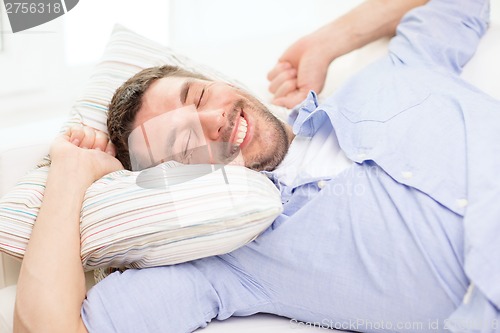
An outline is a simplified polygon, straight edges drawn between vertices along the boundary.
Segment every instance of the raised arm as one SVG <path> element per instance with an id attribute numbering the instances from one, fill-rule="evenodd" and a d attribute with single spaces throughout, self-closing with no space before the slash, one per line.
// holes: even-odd
<path id="1" fill-rule="evenodd" d="M 270 82 L 269 89 L 274 95 L 273 103 L 291 108 L 301 102 L 306 96 L 310 89 L 319 93 L 323 88 L 325 81 L 328 67 L 332 61 L 338 57 L 363 46 L 382 37 L 394 35 L 397 26 L 402 16 L 412 8 L 425 4 L 428 0 L 371 0 L 363 3 L 346 14 L 315 31 L 303 37 L 289 47 L 281 57 L 275 67 L 269 72 L 268 77 Z"/>
<path id="2" fill-rule="evenodd" d="M 52 161 L 41 207 L 24 257 L 18 282 L 14 319 L 14 332 L 87 332 L 79 313 L 86 294 L 85 280 L 80 255 L 80 211 L 86 189 L 97 179 L 110 172 L 122 168 L 121 164 L 113 157 L 114 151 L 105 134 L 89 128 L 75 129 L 56 139 L 50 151 Z"/>
<path id="3" fill-rule="evenodd" d="M 481 38 L 487 30 L 489 19 L 489 0 L 469 0 L 465 1 L 447 0 L 432 0 L 427 5 L 416 9 L 404 17 L 398 27 L 396 36 L 389 45 L 389 49 L 394 60 L 412 66 L 423 66 L 438 70 L 459 74 L 475 52 Z"/>

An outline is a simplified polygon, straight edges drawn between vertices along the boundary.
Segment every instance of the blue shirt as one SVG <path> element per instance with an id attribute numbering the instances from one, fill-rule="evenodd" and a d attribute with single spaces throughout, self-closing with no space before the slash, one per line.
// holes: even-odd
<path id="1" fill-rule="evenodd" d="M 293 188 L 281 186 L 284 211 L 268 229 L 252 243 L 231 253 L 172 266 L 114 273 L 90 290 L 82 308 L 82 316 L 89 332 L 190 332 L 212 320 L 267 312 L 329 327 L 361 331 L 442 331 L 452 326 L 470 331 L 499 332 L 500 282 L 500 178 L 496 173 L 500 166 L 500 103 L 460 79 L 458 75 L 475 50 L 487 27 L 488 2 L 479 0 L 459 2 L 452 0 L 435 0 L 408 13 L 403 19 L 390 45 L 388 55 L 359 73 L 321 105 L 312 92 L 300 108 L 292 129 L 299 136 L 313 136 L 322 123 L 331 122 L 343 151 L 355 164 L 320 187 L 315 180 L 298 180 Z"/>

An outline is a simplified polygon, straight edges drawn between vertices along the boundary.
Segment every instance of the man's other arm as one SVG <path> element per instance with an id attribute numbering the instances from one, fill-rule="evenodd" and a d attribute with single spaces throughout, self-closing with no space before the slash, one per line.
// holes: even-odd
<path id="1" fill-rule="evenodd" d="M 362 3 L 344 15 L 323 26 L 317 30 L 304 36 L 290 46 L 282 55 L 273 69 L 268 73 L 269 91 L 274 94 L 273 103 L 291 108 L 302 101 L 310 90 L 320 93 L 323 88 L 330 63 L 339 57 L 383 37 L 394 35 L 397 26 L 404 14 L 416 7 L 425 4 L 429 0 L 370 0 Z"/>
<path id="2" fill-rule="evenodd" d="M 432 0 L 426 5 L 415 9 L 403 17 L 397 29 L 397 33 L 390 44 L 389 49 L 394 61 L 413 66 L 422 66 L 442 69 L 456 74 L 460 74 L 464 66 L 468 62 L 475 52 L 480 39 L 487 30 L 489 17 L 489 0 L 469 0 L 465 1 L 447 0 Z"/>

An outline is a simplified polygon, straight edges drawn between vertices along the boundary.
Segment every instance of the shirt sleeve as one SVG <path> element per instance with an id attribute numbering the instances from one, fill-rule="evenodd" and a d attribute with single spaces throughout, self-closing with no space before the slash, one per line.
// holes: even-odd
<path id="1" fill-rule="evenodd" d="M 223 320 L 234 314 L 245 315 L 258 312 L 260 304 L 265 303 L 258 291 L 244 286 L 244 281 L 222 260 L 217 257 L 213 257 L 182 264 L 137 270 L 129 269 L 122 273 L 116 272 L 108 276 L 89 291 L 81 309 L 82 320 L 89 332 L 152 333 L 158 332 L 173 333 L 191 332 L 206 325 L 214 318 Z"/>
<path id="2" fill-rule="evenodd" d="M 394 61 L 413 66 L 423 66 L 435 68 L 440 68 L 445 71 L 460 74 L 464 66 L 474 54 L 480 39 L 487 30 L 489 18 L 489 0 L 468 0 L 464 1 L 450 0 L 431 0 L 427 5 L 414 9 L 404 16 L 397 29 L 396 35 L 389 45 L 389 50 Z"/>

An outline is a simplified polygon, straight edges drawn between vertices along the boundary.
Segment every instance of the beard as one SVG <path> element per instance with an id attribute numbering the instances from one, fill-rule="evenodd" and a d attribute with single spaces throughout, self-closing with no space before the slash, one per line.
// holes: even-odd
<path id="1" fill-rule="evenodd" d="M 245 166 L 253 170 L 260 171 L 272 171 L 282 162 L 288 151 L 289 146 L 287 133 L 285 129 L 286 125 L 269 111 L 266 108 L 262 115 L 262 120 L 269 128 L 264 132 L 259 132 L 254 134 L 254 139 L 261 143 L 261 150 L 249 156 L 245 156 Z"/>

